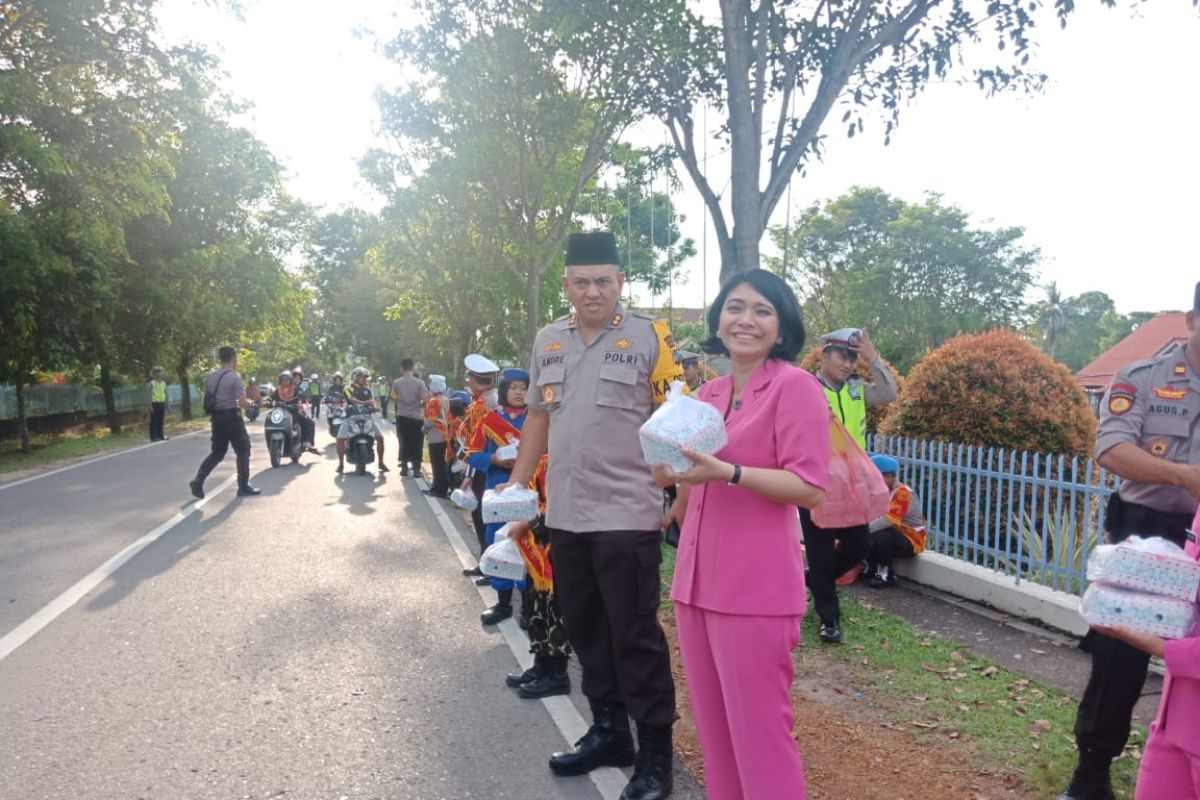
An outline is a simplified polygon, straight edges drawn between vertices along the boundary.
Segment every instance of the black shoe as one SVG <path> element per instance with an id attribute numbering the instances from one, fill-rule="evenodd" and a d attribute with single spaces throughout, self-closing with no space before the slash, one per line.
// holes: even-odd
<path id="1" fill-rule="evenodd" d="M 519 686 L 518 695 L 524 699 L 540 699 L 552 696 L 569 694 L 571 690 L 571 684 L 567 669 L 567 656 L 545 657 L 542 672 L 531 680 L 524 682 Z"/>
<path id="2" fill-rule="evenodd" d="M 256 488 L 247 484 L 248 485 L 240 486 L 237 492 L 237 496 L 242 497 L 257 496 L 262 494 L 262 490 Z"/>
<path id="3" fill-rule="evenodd" d="M 528 631 L 530 626 L 529 620 L 528 619 L 523 612 L 517 616 L 517 622 L 518 626 L 521 630 Z"/>
<path id="4" fill-rule="evenodd" d="M 482 614 L 480 618 L 483 625 L 495 625 L 504 620 L 512 617 L 513 613 L 513 609 L 511 604 L 502 604 L 498 603 Z"/>
<path id="5" fill-rule="evenodd" d="M 638 723 L 639 746 L 633 777 L 620 796 L 620 800 L 664 800 L 669 797 L 673 789 L 673 760 L 672 731 L 670 725 L 649 725 Z"/>
<path id="6" fill-rule="evenodd" d="M 478 586 L 491 586 L 491 578 L 487 576 L 483 576 L 475 579 L 474 583 Z"/>
<path id="7" fill-rule="evenodd" d="M 873 588 L 888 588 L 896 586 L 897 582 L 895 576 L 890 567 L 879 567 L 869 581 L 869 586 Z"/>
<path id="8" fill-rule="evenodd" d="M 1068 787 L 1056 800 L 1114 800 L 1114 795 L 1110 780 L 1109 769 L 1110 759 L 1082 756 L 1074 771 Z"/>
<path id="9" fill-rule="evenodd" d="M 478 566 L 468 569 L 461 570 L 464 577 L 481 577 L 483 574 Z"/>
<path id="10" fill-rule="evenodd" d="M 518 673 L 511 673 L 506 676 L 505 681 L 506 685 L 515 689 L 520 688 L 523 684 L 535 681 L 541 677 L 544 666 L 544 660 L 542 656 L 535 655 L 534 664 L 530 668 Z"/>
<path id="11" fill-rule="evenodd" d="M 401 466 L 400 477 L 409 477 L 410 473 L 407 467 Z"/>
<path id="12" fill-rule="evenodd" d="M 842 633 L 840 627 L 836 622 L 832 624 L 822 624 L 820 628 L 819 635 L 820 640 L 827 644 L 837 644 L 842 642 Z"/>
<path id="13" fill-rule="evenodd" d="M 425 489 L 421 491 L 424 495 L 432 497 L 442 499 L 446 499 L 449 494 L 443 491 L 438 491 L 431 489 Z"/>
<path id="14" fill-rule="evenodd" d="M 600 767 L 611 766 L 621 768 L 631 766 L 635 759 L 633 742 L 628 725 L 628 718 L 624 705 L 592 701 L 593 724 L 571 749 L 553 754 L 548 761 L 551 771 L 560 776 L 574 776 L 586 774 Z"/>
<path id="15" fill-rule="evenodd" d="M 192 480 L 188 484 L 192 494 L 197 499 L 203 499 L 205 495 L 202 482 L 196 480 Z"/>

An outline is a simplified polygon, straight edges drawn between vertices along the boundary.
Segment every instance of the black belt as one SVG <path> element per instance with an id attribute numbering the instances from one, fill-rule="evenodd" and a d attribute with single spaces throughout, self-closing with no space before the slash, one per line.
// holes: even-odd
<path id="1" fill-rule="evenodd" d="M 1123 500 L 1117 492 L 1110 496 L 1106 514 L 1106 527 L 1110 533 L 1127 535 L 1160 536 L 1181 545 L 1186 539 L 1193 520 L 1193 514 L 1173 512 L 1164 512 L 1139 504 Z"/>

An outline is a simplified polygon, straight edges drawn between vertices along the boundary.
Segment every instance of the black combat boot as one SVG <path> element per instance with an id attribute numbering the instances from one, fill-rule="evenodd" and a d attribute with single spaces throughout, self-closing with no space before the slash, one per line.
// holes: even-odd
<path id="1" fill-rule="evenodd" d="M 512 688 L 520 688 L 523 684 L 535 681 L 541 677 L 544 667 L 545 657 L 535 654 L 533 666 L 522 672 L 507 674 L 505 681 L 506 685 Z"/>
<path id="2" fill-rule="evenodd" d="M 586 774 L 597 768 L 606 766 L 627 767 L 633 764 L 635 759 L 633 743 L 626 710 L 622 704 L 590 701 L 594 722 L 582 738 L 569 750 L 556 753 L 550 757 L 549 764 L 551 771 L 560 776 L 573 776 Z"/>
<path id="3" fill-rule="evenodd" d="M 1077 766 L 1074 771 L 1069 785 L 1065 792 L 1058 796 L 1057 800 L 1114 800 L 1114 794 L 1111 786 L 1109 770 L 1112 759 L 1093 753 L 1081 752 Z"/>
<path id="4" fill-rule="evenodd" d="M 663 800 L 671 795 L 673 788 L 673 760 L 672 729 L 671 725 L 652 725 L 637 723 L 639 745 L 633 777 L 620 796 L 620 800 Z"/>
<path id="5" fill-rule="evenodd" d="M 570 679 L 567 670 L 568 656 L 548 656 L 543 659 L 543 668 L 539 676 L 532 680 L 521 684 L 518 691 L 520 697 L 526 699 L 539 699 L 552 696 L 569 694 L 571 689 Z"/>

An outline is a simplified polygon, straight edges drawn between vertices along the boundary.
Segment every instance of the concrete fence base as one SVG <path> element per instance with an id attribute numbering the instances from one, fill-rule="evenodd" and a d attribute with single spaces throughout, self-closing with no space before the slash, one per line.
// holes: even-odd
<path id="1" fill-rule="evenodd" d="M 1038 621 L 1046 625 L 1081 637 L 1089 628 L 1078 612 L 1079 600 L 1077 596 L 1025 581 L 1018 583 L 1010 576 L 1006 576 L 981 566 L 968 563 L 937 553 L 926 552 L 912 559 L 903 559 L 895 562 L 895 570 L 898 575 L 920 584 L 969 600 L 984 603 L 1005 613 Z"/>

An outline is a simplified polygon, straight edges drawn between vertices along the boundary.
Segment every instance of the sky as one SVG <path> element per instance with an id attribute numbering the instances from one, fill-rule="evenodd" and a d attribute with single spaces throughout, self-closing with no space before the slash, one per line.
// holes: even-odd
<path id="1" fill-rule="evenodd" d="M 852 140 L 843 138 L 835 110 L 824 160 L 792 181 L 791 214 L 860 185 L 875 185 L 907 201 L 921 201 L 931 191 L 968 212 L 977 226 L 1022 226 L 1026 244 L 1042 249 L 1039 284 L 1055 281 L 1067 296 L 1091 290 L 1106 291 L 1121 312 L 1185 308 L 1200 274 L 1196 253 L 1200 236 L 1200 103 L 1196 103 L 1195 76 L 1200 75 L 1200 14 L 1189 0 L 1156 0 L 1107 9 L 1093 0 L 1079 4 L 1065 31 L 1053 25 L 1038 32 L 1037 65 L 1051 77 L 1043 93 L 986 98 L 973 86 L 934 84 L 902 111 L 899 130 L 885 148 L 880 122 Z M 201 0 L 162 0 L 159 17 L 167 40 L 201 42 L 221 58 L 226 90 L 254 105 L 242 121 L 281 158 L 290 192 L 329 211 L 350 206 L 378 208 L 381 201 L 358 176 L 357 161 L 366 150 L 381 143 L 374 92 L 404 80 L 401 70 L 376 52 L 373 38 L 358 35 L 359 30 L 393 31 L 406 22 L 403 0 L 346 0 L 337 4 L 298 0 L 244 0 L 242 19 Z M 687 218 L 682 230 L 697 241 L 698 256 L 687 266 L 687 281 L 673 290 L 676 306 L 698 306 L 715 295 L 719 261 L 714 235 L 709 231 L 704 259 L 704 205 L 680 168 L 683 189 L 671 196 L 675 209 Z M 665 142 L 663 126 L 650 119 L 628 132 L 627 139 L 640 144 Z M 729 168 L 710 145 L 709 180 L 717 189 L 726 184 Z M 781 224 L 789 215 L 786 201 L 772 219 Z"/>

